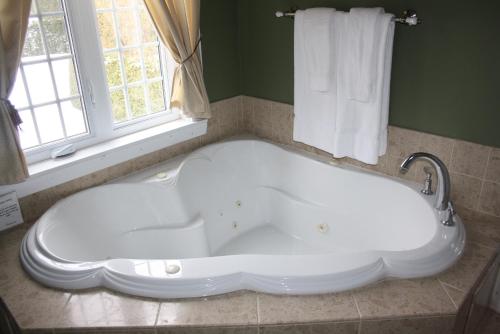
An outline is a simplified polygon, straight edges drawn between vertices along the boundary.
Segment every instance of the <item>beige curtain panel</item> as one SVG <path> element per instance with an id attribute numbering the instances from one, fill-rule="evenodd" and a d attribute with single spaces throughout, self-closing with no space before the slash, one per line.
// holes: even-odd
<path id="1" fill-rule="evenodd" d="M 10 93 L 13 88 L 17 71 L 22 53 L 28 22 L 31 0 L 0 0 L 0 114 L 0 185 L 11 184 L 20 182 L 24 180 L 28 177 L 28 172 L 26 163 L 19 139 L 17 128 L 21 121 L 17 112 L 8 99 Z"/>
<path id="2" fill-rule="evenodd" d="M 143 0 L 146 6 L 162 41 L 169 50 L 178 65 L 174 73 L 170 106 L 180 108 L 186 117 L 199 118 L 211 118 L 208 98 L 203 78 L 203 71 L 201 62 L 199 21 L 200 9 L 200 0 Z"/>

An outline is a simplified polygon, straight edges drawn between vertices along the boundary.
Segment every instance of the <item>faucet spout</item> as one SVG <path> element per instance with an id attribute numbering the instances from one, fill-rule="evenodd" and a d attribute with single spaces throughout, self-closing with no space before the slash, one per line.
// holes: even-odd
<path id="1" fill-rule="evenodd" d="M 424 160 L 432 164 L 436 171 L 438 176 L 436 208 L 441 211 L 448 210 L 450 205 L 450 189 L 451 185 L 449 173 L 444 163 L 437 157 L 431 154 L 423 152 L 418 152 L 409 155 L 402 163 L 400 167 L 400 173 L 404 174 L 408 172 L 409 169 L 414 162 L 418 160 Z"/>

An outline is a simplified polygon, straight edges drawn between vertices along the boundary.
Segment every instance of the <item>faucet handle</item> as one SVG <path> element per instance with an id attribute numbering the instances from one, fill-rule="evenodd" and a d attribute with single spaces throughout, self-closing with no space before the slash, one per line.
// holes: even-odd
<path id="1" fill-rule="evenodd" d="M 444 219 L 441 220 L 442 224 L 446 226 L 454 226 L 455 224 L 454 217 L 456 213 L 454 206 L 451 200 L 450 202 L 449 200 L 447 209 L 443 211 L 445 215 Z"/>
<path id="2" fill-rule="evenodd" d="M 423 169 L 426 174 L 426 178 L 424 182 L 424 188 L 420 191 L 425 195 L 431 195 L 435 193 L 432 190 L 432 175 L 431 170 L 429 167 L 425 166 Z"/>

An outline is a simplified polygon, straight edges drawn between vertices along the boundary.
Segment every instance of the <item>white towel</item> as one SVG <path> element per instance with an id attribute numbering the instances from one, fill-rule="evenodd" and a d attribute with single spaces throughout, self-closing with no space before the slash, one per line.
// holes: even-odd
<path id="1" fill-rule="evenodd" d="M 331 24 L 335 21 L 334 17 L 340 14 L 333 9 L 323 8 L 295 12 L 294 29 L 294 123 L 293 139 L 324 150 L 331 152 L 334 138 L 333 127 L 335 120 L 334 108 L 336 104 L 336 85 L 335 74 L 328 70 L 328 78 L 321 80 L 321 64 L 329 63 L 328 68 L 333 69 L 337 65 L 331 60 L 333 51 L 332 42 L 336 34 L 332 34 Z M 313 38 L 315 34 L 309 30 L 314 28 L 310 23 L 314 14 L 322 17 L 321 25 L 322 32 L 321 37 Z M 325 17 L 329 17 L 329 33 L 325 32 Z M 325 57 L 317 53 L 322 49 L 331 56 Z M 324 42 L 324 37 L 329 34 L 329 41 Z M 314 41 L 313 51 L 310 49 Z M 311 60 L 315 64 L 308 64 Z M 307 26 L 305 23 L 307 17 Z"/>
<path id="2" fill-rule="evenodd" d="M 336 115 L 332 155 L 339 157 L 348 156 L 369 164 L 377 164 L 379 156 L 385 154 L 387 143 L 387 131 L 389 104 L 389 94 L 394 28 L 393 15 L 385 13 L 378 8 L 374 9 L 363 9 L 363 17 L 373 16 L 365 21 L 359 22 L 359 16 L 354 14 L 354 20 L 362 26 L 363 22 L 374 30 L 371 31 L 365 27 L 360 28 L 367 36 L 360 38 L 370 45 L 369 38 L 373 39 L 372 48 L 362 47 L 366 51 L 371 50 L 370 57 L 357 56 L 357 62 L 351 62 L 353 49 L 349 48 L 339 54 L 339 61 L 337 65 L 338 77 Z M 351 41 L 340 40 L 340 44 L 345 45 Z M 349 15 L 349 22 L 353 18 L 352 11 Z M 352 38 L 352 34 L 350 33 L 344 38 Z M 359 67 L 361 71 L 356 71 L 353 67 Z M 348 25 L 352 27 L 352 21 Z"/>
<path id="3" fill-rule="evenodd" d="M 330 81 L 332 76 L 331 69 L 332 62 L 330 49 L 332 15 L 336 9 L 318 8 L 311 8 L 299 14 L 304 38 L 304 49 L 306 60 L 305 62 L 309 78 L 309 84 L 312 91 L 325 92 L 330 89 Z"/>
<path id="4" fill-rule="evenodd" d="M 392 47 L 394 30 L 393 15 L 384 13 L 379 7 L 372 9 L 355 9 L 349 13 L 337 11 L 330 13 L 330 42 L 328 47 L 329 55 L 329 89 L 325 91 L 314 90 L 318 87 L 310 82 L 314 79 L 313 65 L 307 63 L 313 59 L 319 64 L 318 58 L 311 57 L 311 51 L 306 50 L 311 43 L 320 43 L 321 38 L 311 39 L 304 28 L 305 11 L 297 11 L 295 16 L 294 37 L 295 76 L 294 80 L 295 112 L 293 139 L 318 148 L 331 153 L 336 157 L 351 157 L 369 164 L 377 164 L 379 156 L 385 154 L 387 143 L 387 129 L 388 119 L 390 75 L 392 59 Z M 352 26 L 356 26 L 358 31 L 352 31 Z M 356 42 L 352 43 L 351 38 L 357 38 Z"/>
<path id="5" fill-rule="evenodd" d="M 347 93 L 349 98 L 359 101 L 367 102 L 373 99 L 376 82 L 376 74 L 378 59 L 378 55 L 377 51 L 380 46 L 381 30 L 381 25 L 379 21 L 382 17 L 384 13 L 384 8 L 352 8 L 349 13 L 346 44 L 348 56 L 346 60 L 348 63 L 347 67 L 350 72 L 346 83 L 348 88 Z"/>

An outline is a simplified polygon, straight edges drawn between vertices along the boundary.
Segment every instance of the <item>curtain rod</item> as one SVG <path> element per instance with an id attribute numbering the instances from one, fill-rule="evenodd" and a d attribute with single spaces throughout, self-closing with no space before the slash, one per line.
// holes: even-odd
<path id="1" fill-rule="evenodd" d="M 422 20 L 417 17 L 417 14 L 415 10 L 409 9 L 405 11 L 404 10 L 402 17 L 398 18 L 393 18 L 393 22 L 404 24 L 410 26 L 414 26 L 422 23 Z M 294 18 L 296 10 L 292 9 L 293 10 L 285 11 L 286 12 L 280 11 L 276 11 L 274 15 L 278 18 L 283 17 Z"/>

